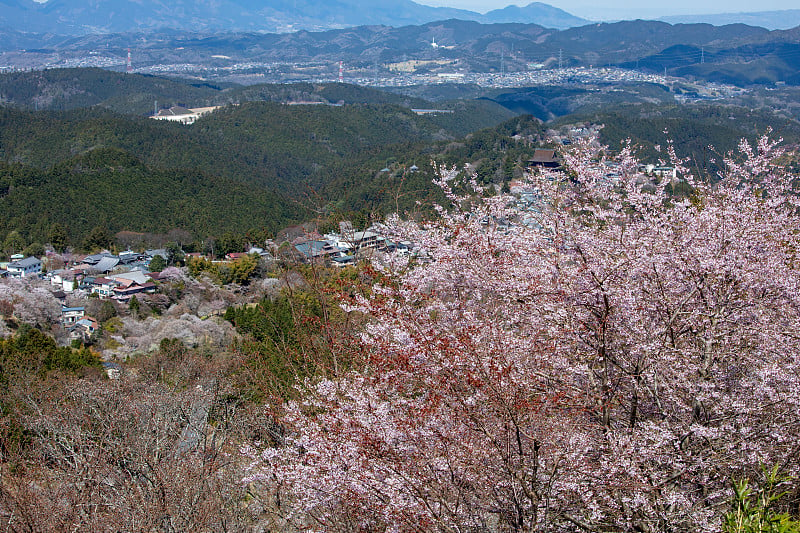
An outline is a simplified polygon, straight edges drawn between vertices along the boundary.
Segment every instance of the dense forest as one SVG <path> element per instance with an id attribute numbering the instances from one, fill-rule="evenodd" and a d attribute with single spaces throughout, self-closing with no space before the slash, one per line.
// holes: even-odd
<path id="1" fill-rule="evenodd" d="M 1 201 L 5 213 L 0 238 L 15 243 L 47 243 L 53 224 L 67 229 L 72 246 L 80 245 L 92 229 L 102 227 L 112 234 L 121 231 L 165 233 L 173 229 L 188 231 L 198 241 L 227 234 L 273 235 L 279 228 L 318 216 L 356 216 L 363 219 L 388 207 L 387 196 L 376 192 L 388 186 L 375 184 L 388 164 L 392 174 L 403 174 L 403 168 L 417 167 L 421 172 L 400 181 L 404 208 L 430 195 L 430 158 L 444 150 L 444 145 L 514 114 L 488 101 L 462 101 L 440 106 L 449 112 L 420 116 L 404 105 L 432 108 L 431 102 L 347 85 L 258 86 L 225 90 L 145 77 L 128 77 L 91 69 L 85 71 L 51 71 L 35 74 L 1 76 L 7 101 L 17 103 L 40 99 L 45 92 L 85 95 L 68 106 L 44 105 L 40 107 L 73 107 L 68 111 L 36 111 L 10 106 L 0 108 Z M 108 100 L 133 101 L 142 90 L 186 90 L 178 94 L 197 97 L 202 92 L 256 100 L 224 106 L 191 127 L 113 112 Z M 323 105 L 285 105 L 297 101 Z M 64 84 L 82 87 L 70 92 Z M 328 97 L 337 105 L 325 105 Z"/>
<path id="2" fill-rule="evenodd" d="M 721 170 L 722 160 L 727 153 L 736 148 L 741 139 L 754 139 L 769 132 L 791 146 L 796 145 L 800 140 L 800 123 L 793 118 L 770 111 L 734 106 L 724 106 L 705 103 L 692 106 L 665 105 L 661 106 L 620 106 L 599 112 L 574 114 L 554 121 L 554 125 L 582 122 L 605 125 L 600 132 L 600 141 L 613 149 L 618 149 L 629 140 L 636 145 L 639 157 L 645 160 L 665 159 L 665 153 L 657 151 L 656 146 L 664 147 L 671 141 L 680 157 L 688 158 L 694 170 L 702 175 L 714 175 Z"/>
<path id="3" fill-rule="evenodd" d="M 158 170 L 148 167 L 127 152 L 112 148 L 98 148 L 61 162 L 46 170 L 16 165 L 0 167 L 0 194 L 4 215 L 0 228 L 6 234 L 16 231 L 29 242 L 49 243 L 54 225 L 65 227 L 71 243 L 80 244 L 95 227 L 103 227 L 112 234 L 125 230 L 140 232 L 165 233 L 171 229 L 182 229 L 201 239 L 233 232 L 272 235 L 289 221 L 302 219 L 305 210 L 281 196 L 262 188 L 249 187 L 230 179 L 194 170 Z"/>

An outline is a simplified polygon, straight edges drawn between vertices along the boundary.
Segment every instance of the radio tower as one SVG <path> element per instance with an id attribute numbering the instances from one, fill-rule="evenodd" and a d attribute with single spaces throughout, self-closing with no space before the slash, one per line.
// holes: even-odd
<path id="1" fill-rule="evenodd" d="M 338 79 L 339 83 L 343 83 L 344 82 L 343 73 L 343 61 L 339 61 Z"/>
<path id="2" fill-rule="evenodd" d="M 133 72 L 132 65 L 131 54 L 131 50 L 132 49 L 128 48 L 127 53 L 127 67 L 126 69 L 128 73 L 129 73 Z"/>

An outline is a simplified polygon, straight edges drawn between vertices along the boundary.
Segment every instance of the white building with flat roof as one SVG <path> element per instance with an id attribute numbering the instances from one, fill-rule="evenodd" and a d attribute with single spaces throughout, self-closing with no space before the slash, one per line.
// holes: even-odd
<path id="1" fill-rule="evenodd" d="M 216 110 L 219 106 L 196 108 L 188 108 L 177 106 L 175 106 L 168 109 L 161 109 L 158 114 L 150 117 L 157 120 L 164 120 L 182 123 L 188 125 L 193 124 L 199 118 Z"/>

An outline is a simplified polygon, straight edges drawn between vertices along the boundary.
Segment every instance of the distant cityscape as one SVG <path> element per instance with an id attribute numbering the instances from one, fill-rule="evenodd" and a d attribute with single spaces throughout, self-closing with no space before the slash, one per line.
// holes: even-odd
<path id="1" fill-rule="evenodd" d="M 107 55 L 92 55 L 68 57 L 53 53 L 37 63 L 22 67 L 14 63 L 15 53 L 0 54 L 0 73 L 67 68 L 99 68 L 147 75 L 170 76 L 192 79 L 233 82 L 245 85 L 265 83 L 330 83 L 339 81 L 369 87 L 403 87 L 449 83 L 470 84 L 485 88 L 507 88 L 542 85 L 650 83 L 668 85 L 678 80 L 687 84 L 687 79 L 673 76 L 611 66 L 546 68 L 541 64 L 528 64 L 528 70 L 479 72 L 451 68 L 458 67 L 458 61 L 418 62 L 424 67 L 420 73 L 415 68 L 401 69 L 394 64 L 384 65 L 372 72 L 364 68 L 345 68 L 341 73 L 336 70 L 338 64 L 328 64 L 317 61 L 308 63 L 288 62 L 273 62 L 265 63 L 252 61 L 236 62 L 222 66 L 194 63 L 161 63 L 136 67 L 128 65 L 126 58 Z M 688 99 L 718 99 L 744 94 L 748 89 L 721 83 L 693 81 L 692 85 L 696 92 Z"/>

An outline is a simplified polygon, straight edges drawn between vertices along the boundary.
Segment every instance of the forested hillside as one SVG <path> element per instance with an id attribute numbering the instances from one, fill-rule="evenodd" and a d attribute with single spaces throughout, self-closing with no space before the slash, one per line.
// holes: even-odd
<path id="1" fill-rule="evenodd" d="M 301 220 L 308 214 L 303 207 L 284 196 L 260 187 L 254 187 L 195 169 L 157 169 L 147 166 L 129 153 L 115 148 L 95 148 L 44 170 L 18 165 L 0 165 L 0 204 L 4 213 L 0 223 L 0 236 L 16 230 L 29 242 L 48 243 L 52 227 L 57 224 L 66 229 L 72 243 L 78 245 L 95 227 L 102 227 L 112 234 L 125 230 L 140 232 L 164 233 L 172 229 L 183 229 L 199 240 L 228 233 L 269 236 L 289 222 Z"/>
<path id="2" fill-rule="evenodd" d="M 125 113 L 143 114 L 152 113 L 156 100 L 167 106 L 179 103 L 191 103 L 195 106 L 208 105 L 222 89 L 200 83 L 138 75 L 127 75 L 97 68 L 81 69 L 53 69 L 31 72 L 13 72 L 0 75 L 0 103 L 17 107 L 36 110 L 65 110 L 98 105 Z"/>
<path id="3" fill-rule="evenodd" d="M 678 154 L 688 159 L 694 171 L 701 175 L 715 175 L 721 170 L 724 156 L 729 152 L 736 149 L 741 139 L 753 140 L 769 132 L 782 139 L 787 146 L 796 146 L 800 140 L 800 123 L 792 117 L 776 114 L 767 110 L 709 104 L 699 104 L 692 106 L 652 106 L 648 105 L 632 106 L 627 105 L 613 107 L 604 111 L 567 116 L 555 121 L 554 125 L 577 123 L 592 123 L 605 125 L 600 131 L 600 141 L 614 150 L 620 149 L 629 139 L 635 146 L 638 156 L 644 160 L 655 161 L 666 157 L 663 150 L 669 140 L 673 143 Z"/>
<path id="4" fill-rule="evenodd" d="M 415 182 L 421 198 L 430 190 L 430 158 L 439 143 L 448 142 L 514 114 L 491 102 L 458 101 L 442 106 L 453 112 L 422 116 L 397 103 L 431 108 L 427 101 L 345 85 L 302 86 L 259 86 L 240 88 L 229 98 L 244 96 L 257 100 L 223 107 L 191 126 L 119 114 L 104 108 L 109 100 L 130 98 L 136 91 L 124 86 L 102 93 L 104 104 L 84 107 L 74 100 L 75 108 L 67 111 L 30 111 L 7 106 L 0 108 L 0 157 L 5 163 L 0 172 L 4 216 L 0 238 L 16 230 L 27 243 L 46 242 L 50 226 L 56 222 L 68 228 L 72 244 L 80 244 L 91 229 L 100 225 L 109 231 L 164 232 L 177 228 L 189 231 L 197 240 L 231 231 L 271 234 L 282 226 L 307 220 L 310 214 L 334 210 L 371 212 L 387 205 L 384 198 L 364 202 L 373 180 L 353 181 L 368 168 L 378 172 L 391 160 L 410 167 L 415 164 L 424 169 Z M 129 78 L 92 71 L 72 79 L 93 87 L 126 82 Z M 207 87 L 201 89 L 165 80 L 164 84 L 201 92 L 218 91 Z M 68 71 L 47 74 L 52 89 Z M 149 79 L 139 78 L 149 90 L 163 82 L 148 84 Z M 368 102 L 328 105 L 325 97 L 340 102 Z M 407 197 L 403 205 L 413 205 L 417 198 Z M 47 216 L 30 218 L 27 212 L 38 212 Z M 336 184 L 352 183 L 346 191 Z"/>
<path id="5" fill-rule="evenodd" d="M 307 84 L 218 87 L 138 76 L 129 76 L 88 69 L 0 76 L 6 100 L 16 104 L 0 107 L 0 148 L 3 220 L 0 226 L 0 240 L 15 230 L 25 243 L 45 243 L 53 222 L 69 228 L 71 243 L 78 246 L 92 229 L 101 225 L 109 231 L 166 232 L 175 229 L 188 230 L 197 241 L 229 232 L 271 234 L 281 227 L 317 217 L 328 220 L 345 217 L 365 220 L 394 211 L 426 209 L 439 193 L 430 185 L 435 173 L 431 163 L 462 166 L 468 163 L 481 183 L 501 184 L 520 177 L 535 148 L 548 144 L 545 129 L 588 124 L 601 125 L 600 140 L 614 152 L 630 139 L 641 158 L 654 163 L 665 156 L 657 150 L 671 140 L 680 156 L 687 157 L 700 176 L 715 176 L 723 154 L 735 148 L 741 138 L 753 139 L 771 128 L 790 146 L 800 140 L 800 126 L 790 115 L 790 107 L 780 114 L 757 108 L 754 94 L 748 108 L 714 103 L 676 104 L 674 88 L 653 84 L 629 84 L 618 87 L 540 87 L 483 91 L 482 97 L 432 102 L 407 94 L 396 94 L 343 84 L 317 85 Z M 185 97 L 200 98 L 203 104 L 231 102 L 189 126 L 115 112 L 113 102 L 128 102 L 123 108 L 158 91 L 175 91 Z M 33 111 L 30 107 L 58 107 L 56 94 L 68 110 Z M 416 107 L 449 111 L 419 116 L 410 109 Z M 448 99 L 459 87 L 441 87 L 441 94 Z M 39 217 L 25 216 L 29 212 L 46 214 Z"/>
<path id="6" fill-rule="evenodd" d="M 300 108 L 254 103 L 221 113 L 188 129 L 179 125 L 127 119 L 102 112 L 87 119 L 53 120 L 54 116 L 6 111 L 4 133 L 14 140 L 4 144 L 9 162 L 0 166 L 0 204 L 7 215 L 0 224 L 0 237 L 16 229 L 29 242 L 46 242 L 50 226 L 56 222 L 68 228 L 74 244 L 79 244 L 92 228 L 101 225 L 110 231 L 165 232 L 176 227 L 189 231 L 198 239 L 231 231 L 242 233 L 260 228 L 270 235 L 279 228 L 323 213 L 358 213 L 377 215 L 398 207 L 410 208 L 433 195 L 431 160 L 454 164 L 464 159 L 475 161 L 486 181 L 502 182 L 521 170 L 535 146 L 511 141 L 511 134 L 539 135 L 542 129 L 536 121 L 515 119 L 515 125 L 485 130 L 460 141 L 442 140 L 417 126 L 430 123 L 400 108 Z M 352 121 L 345 124 L 330 120 L 332 115 L 348 113 Z M 30 211 L 43 216 L 29 217 Z"/>
<path id="7" fill-rule="evenodd" d="M 239 85 L 233 84 L 216 84 L 194 80 L 121 73 L 95 68 L 79 69 L 50 69 L 42 71 L 5 73 L 0 75 L 0 104 L 22 109 L 63 111 L 96 106 L 125 114 L 150 115 L 155 109 L 173 106 L 196 107 L 239 104 L 249 102 L 356 104 L 391 104 L 409 108 L 429 108 L 433 106 L 427 99 L 343 83 L 314 84 L 310 83 Z M 514 115 L 500 106 L 477 102 L 467 102 L 454 97 L 452 102 L 437 103 L 437 108 L 454 109 L 459 119 L 448 130 L 465 134 L 476 129 L 493 125 Z M 465 105 L 472 105 L 468 113 L 463 113 Z"/>

